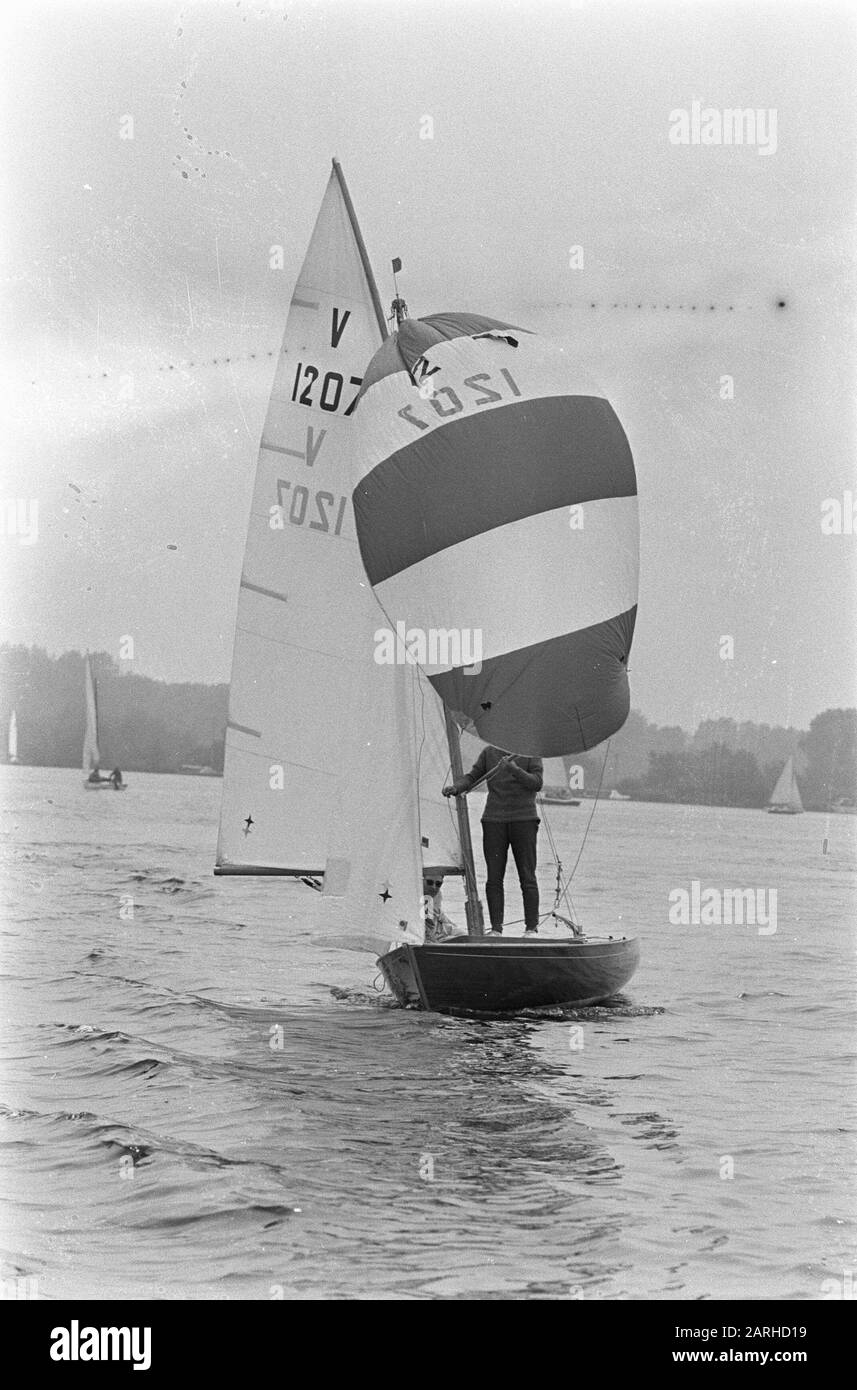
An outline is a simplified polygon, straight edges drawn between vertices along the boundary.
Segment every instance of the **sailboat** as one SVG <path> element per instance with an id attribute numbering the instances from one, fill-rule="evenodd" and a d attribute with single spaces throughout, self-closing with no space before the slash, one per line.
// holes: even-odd
<path id="1" fill-rule="evenodd" d="M 798 814 L 803 812 L 803 806 L 794 770 L 794 760 L 791 755 L 787 761 L 774 788 L 767 807 L 768 813 L 779 814 Z"/>
<path id="2" fill-rule="evenodd" d="M 82 760 L 82 769 L 87 775 L 84 781 L 85 789 L 92 791 L 105 789 L 119 791 L 127 790 L 127 785 L 118 769 L 108 776 L 101 776 L 100 769 L 99 734 L 98 721 L 97 688 L 88 653 L 85 658 L 84 682 L 85 696 L 86 724 Z"/>
<path id="3" fill-rule="evenodd" d="M 11 713 L 8 731 L 8 764 L 18 764 L 20 760 L 18 754 L 18 741 L 17 720 L 16 711 L 13 709 Z"/>
<path id="4" fill-rule="evenodd" d="M 543 790 L 537 797 L 537 801 L 541 804 L 547 804 L 577 806 L 581 804 L 580 800 L 573 797 L 569 788 L 565 764 L 562 758 L 549 758 L 544 761 L 543 776 Z"/>
<path id="5" fill-rule="evenodd" d="M 397 616 L 408 608 L 385 585 L 408 570 L 407 546 L 458 505 L 438 480 L 432 500 L 410 498 L 376 470 L 425 428 L 418 406 L 441 420 L 453 396 L 420 394 L 421 376 L 439 371 L 428 359 L 460 337 L 461 316 L 449 316 L 448 333 L 435 320 L 407 320 L 397 295 L 396 332 L 390 334 L 341 166 L 336 159 L 293 295 L 261 440 L 238 600 L 215 874 L 288 876 L 322 893 L 324 925 L 342 927 L 375 956 L 398 1002 L 447 1013 L 491 1012 L 563 1002 L 591 1002 L 613 994 L 630 979 L 640 955 L 635 939 L 521 939 L 485 937 L 465 798 L 443 799 L 443 781 L 462 774 L 460 739 L 463 728 L 514 751 L 555 756 L 600 742 L 628 715 L 626 662 L 633 622 L 637 537 L 596 600 L 582 604 L 571 629 L 567 611 L 531 638 L 561 653 L 560 669 L 535 668 L 507 645 L 508 662 L 494 649 L 488 660 L 464 667 L 437 650 L 432 668 L 411 629 L 402 635 Z M 606 401 L 590 411 L 590 436 L 578 444 L 589 460 L 586 545 L 591 554 L 610 527 L 593 474 L 609 448 L 598 436 L 597 415 L 617 437 Z M 437 926 L 440 883 L 453 876 L 463 879 L 466 932 L 453 928 L 442 941 L 427 939 L 427 925 Z M 502 399 L 486 375 L 476 372 L 470 385 L 478 406 Z M 532 362 L 520 379 L 500 375 L 507 399 L 531 393 Z M 504 343 L 507 329 L 493 320 L 465 318 L 468 343 L 497 328 Z M 555 689 L 570 665 L 584 674 L 570 688 L 570 704 Z M 627 468 L 604 495 L 625 501 L 630 497 Z M 511 701 L 505 697 L 517 658 L 521 678 Z M 556 498 L 564 518 L 578 497 Z M 530 610 L 543 607 L 536 584 Z"/>

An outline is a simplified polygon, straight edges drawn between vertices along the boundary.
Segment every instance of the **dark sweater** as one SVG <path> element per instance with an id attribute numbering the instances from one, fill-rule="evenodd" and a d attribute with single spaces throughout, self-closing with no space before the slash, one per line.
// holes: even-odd
<path id="1" fill-rule="evenodd" d="M 517 757 L 499 771 L 494 771 L 505 756 L 498 748 L 487 746 L 481 753 L 471 770 L 455 783 L 456 790 L 466 791 L 490 772 L 486 783 L 488 796 L 481 821 L 502 821 L 538 820 L 535 798 L 543 783 L 543 764 L 539 757 Z"/>

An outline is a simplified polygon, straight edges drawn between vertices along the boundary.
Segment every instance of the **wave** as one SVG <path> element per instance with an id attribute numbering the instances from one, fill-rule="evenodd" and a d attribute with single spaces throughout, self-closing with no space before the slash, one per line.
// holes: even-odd
<path id="1" fill-rule="evenodd" d="M 789 998 L 789 994 L 775 990 L 767 990 L 756 992 L 744 991 L 738 994 L 737 998 L 743 1000 L 753 1000 L 772 997 L 783 998 Z"/>
<path id="2" fill-rule="evenodd" d="M 121 878 L 120 882 L 135 884 L 144 884 L 160 892 L 171 895 L 184 894 L 190 901 L 194 898 L 210 898 L 215 896 L 216 890 L 200 879 L 187 879 L 177 875 L 166 874 L 161 870 L 135 870 Z"/>

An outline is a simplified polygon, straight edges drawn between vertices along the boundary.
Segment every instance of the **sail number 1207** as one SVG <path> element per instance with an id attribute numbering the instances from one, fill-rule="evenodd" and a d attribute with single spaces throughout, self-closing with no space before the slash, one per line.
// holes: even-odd
<path id="1" fill-rule="evenodd" d="M 336 497 L 333 493 L 322 490 L 312 491 L 303 484 L 293 485 L 289 480 L 277 479 L 278 504 L 271 508 L 269 523 L 270 529 L 282 529 L 286 521 L 295 526 L 307 525 L 309 529 L 340 536 L 347 503 L 346 496 Z"/>
<path id="2" fill-rule="evenodd" d="M 430 379 L 438 369 L 434 368 L 425 373 L 420 390 L 421 400 L 433 410 L 435 418 L 433 422 L 418 415 L 411 403 L 398 410 L 398 416 L 421 431 L 431 428 L 430 424 L 459 414 L 466 409 L 466 405 L 482 406 L 500 401 L 509 393 L 515 397 L 521 398 L 521 391 L 508 369 L 502 368 L 498 374 L 504 381 L 498 390 L 490 383 L 497 380 L 486 372 L 476 373 L 465 378 L 459 385 L 459 390 L 473 393 L 474 398 L 465 403 L 451 385 L 434 386 Z"/>
<path id="3" fill-rule="evenodd" d="M 322 377 L 319 395 L 315 398 L 315 389 L 321 377 L 321 371 L 311 363 L 297 362 L 291 397 L 291 401 L 312 408 L 317 407 L 324 411 L 332 413 L 338 411 L 342 402 L 345 383 L 343 375 L 335 371 L 329 371 Z M 362 383 L 363 377 L 349 376 L 349 384 L 357 388 L 344 412 L 346 416 L 352 415 Z"/>

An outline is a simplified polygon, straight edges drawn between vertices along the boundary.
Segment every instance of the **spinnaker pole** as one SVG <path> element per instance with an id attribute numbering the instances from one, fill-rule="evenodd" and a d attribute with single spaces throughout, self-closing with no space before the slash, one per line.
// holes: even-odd
<path id="1" fill-rule="evenodd" d="M 484 936 L 483 910 L 479 900 L 466 797 L 458 794 L 455 799 L 458 822 L 458 830 L 462 853 L 465 888 L 465 907 L 468 936 Z M 461 759 L 459 729 L 445 705 L 444 714 L 453 782 L 463 777 L 463 767 Z"/>

